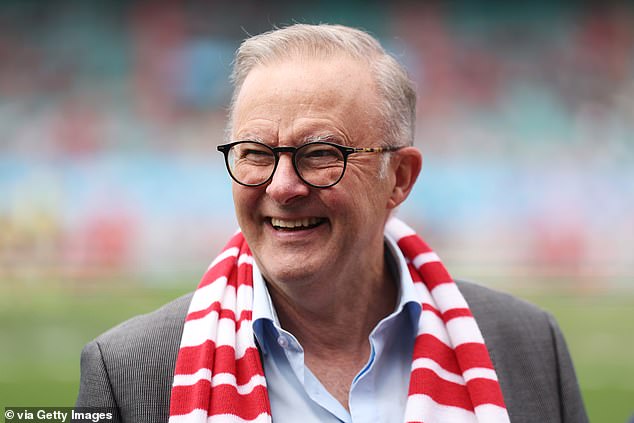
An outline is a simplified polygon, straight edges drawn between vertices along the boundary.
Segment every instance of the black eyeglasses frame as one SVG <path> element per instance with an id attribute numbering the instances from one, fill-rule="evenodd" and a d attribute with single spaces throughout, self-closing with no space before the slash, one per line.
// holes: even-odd
<path id="1" fill-rule="evenodd" d="M 291 146 L 284 146 L 272 147 L 262 142 L 253 140 L 240 140 L 217 146 L 217 150 L 224 154 L 226 168 L 231 178 L 238 184 L 249 187 L 258 187 L 267 184 L 273 177 L 278 166 L 280 153 L 291 153 L 291 161 L 296 174 L 302 182 L 311 187 L 323 189 L 331 187 L 339 183 L 345 173 L 347 165 L 347 159 L 349 155 L 357 153 L 384 153 L 393 152 L 405 147 L 403 146 L 365 147 L 353 147 L 340 145 L 329 141 L 314 141 L 303 144 L 297 147 Z M 328 145 L 336 148 L 342 153 L 343 159 L 343 166 L 341 174 L 337 180 L 330 184 L 326 185 L 315 185 L 305 180 L 300 173 L 296 163 L 297 151 L 301 149 L 315 144 L 322 145 Z M 247 184 L 240 181 L 233 175 L 229 162 L 229 152 L 234 146 L 243 143 L 254 143 L 262 146 L 270 150 L 273 154 L 275 161 L 271 175 L 265 181 L 255 184 Z"/>

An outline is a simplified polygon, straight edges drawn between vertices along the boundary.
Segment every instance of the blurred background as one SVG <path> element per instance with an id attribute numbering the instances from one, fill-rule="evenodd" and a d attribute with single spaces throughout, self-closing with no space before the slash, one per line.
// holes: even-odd
<path id="1" fill-rule="evenodd" d="M 541 305 L 557 317 L 568 340 L 590 416 L 596 422 L 626 422 L 634 412 L 634 8 L 626 2 L 530 2 L 493 6 L 474 1 L 431 2 L 325 1 L 317 3 L 238 1 L 67 1 L 0 0 L 0 406 L 72 406 L 78 389 L 80 348 L 102 331 L 133 315 L 148 311 L 194 288 L 208 264 L 236 228 L 229 181 L 216 145 L 222 142 L 230 90 L 228 79 L 234 50 L 246 36 L 295 22 L 348 24 L 368 30 L 408 68 L 419 95 L 416 144 L 425 156 L 420 182 L 398 214 L 421 233 L 443 258 L 453 275 L 508 291 Z"/>

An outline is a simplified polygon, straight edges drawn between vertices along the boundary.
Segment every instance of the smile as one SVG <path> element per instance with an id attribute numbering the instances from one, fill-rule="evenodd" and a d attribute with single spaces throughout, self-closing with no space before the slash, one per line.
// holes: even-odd
<path id="1" fill-rule="evenodd" d="M 310 218 L 294 219 L 290 219 L 270 218 L 271 224 L 276 230 L 299 230 L 310 229 L 318 226 L 327 220 L 323 218 L 311 217 Z"/>

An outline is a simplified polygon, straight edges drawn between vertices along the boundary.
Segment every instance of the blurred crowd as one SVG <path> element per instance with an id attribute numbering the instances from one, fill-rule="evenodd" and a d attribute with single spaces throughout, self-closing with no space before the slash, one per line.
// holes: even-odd
<path id="1" fill-rule="evenodd" d="M 224 2 L 57 1 L 39 2 L 8 1 L 0 3 L 0 282 L 127 275 L 157 278 L 203 269 L 235 228 L 229 182 L 215 146 L 223 141 L 226 112 L 231 89 L 228 80 L 233 52 L 245 36 L 297 21 L 340 23 L 361 27 L 373 33 L 409 70 L 418 90 L 419 101 L 416 142 L 424 154 L 423 175 L 408 204 L 398 212 L 426 236 L 444 258 L 468 274 L 581 279 L 593 285 L 630 284 L 634 268 L 634 19 L 634 8 L 623 3 L 588 3 L 583 6 L 552 2 L 486 8 L 479 2 L 327 2 L 312 6 L 280 1 L 273 8 L 256 1 L 239 1 L 231 8 Z"/>

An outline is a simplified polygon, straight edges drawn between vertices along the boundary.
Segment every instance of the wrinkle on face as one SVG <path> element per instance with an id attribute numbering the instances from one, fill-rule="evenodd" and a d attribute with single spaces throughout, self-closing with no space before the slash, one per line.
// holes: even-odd
<path id="1" fill-rule="evenodd" d="M 349 128 L 362 128 L 379 138 L 379 125 L 375 124 L 381 117 L 378 113 L 375 84 L 369 72 L 359 72 L 360 63 L 344 56 L 333 63 L 339 64 L 336 73 L 324 69 L 324 64 L 329 62 L 318 61 L 313 63 L 305 60 L 297 62 L 283 62 L 277 65 L 261 66 L 254 68 L 244 81 L 235 103 L 234 116 L 234 139 L 245 139 L 247 130 L 271 145 L 298 145 L 304 139 L 328 128 L 332 133 L 319 134 L 332 136 L 344 145 L 352 145 L 356 142 L 366 142 L 366 140 L 355 140 Z M 263 74 L 268 79 L 274 78 L 279 84 L 270 84 L 265 93 L 260 86 Z M 322 78 L 317 87 L 312 83 L 318 78 Z M 251 95 L 258 89 L 261 95 L 255 96 Z"/>
<path id="2" fill-rule="evenodd" d="M 350 156 L 343 179 L 331 188 L 319 189 L 306 186 L 295 173 L 288 154 L 282 154 L 273 178 L 267 185 L 256 188 L 233 185 L 233 192 L 237 218 L 262 273 L 269 282 L 289 284 L 310 284 L 319 280 L 335 280 L 345 268 L 354 273 L 356 268 L 372 268 L 374 262 L 382 262 L 382 229 L 389 212 L 387 205 L 390 190 L 386 179 L 379 178 L 380 156 L 375 154 L 354 154 Z M 324 137 L 340 145 L 369 147 L 382 145 L 382 138 L 377 130 L 381 117 L 377 109 L 378 99 L 371 75 L 364 63 L 343 57 L 337 60 L 317 61 L 290 61 L 255 67 L 247 77 L 235 102 L 233 139 L 256 139 L 271 146 L 297 146 Z M 269 224 L 271 216 L 291 219 L 309 217 L 324 218 L 326 223 L 312 232 L 290 234 L 277 231 Z M 350 255 L 349 251 L 359 251 L 357 255 Z"/>

